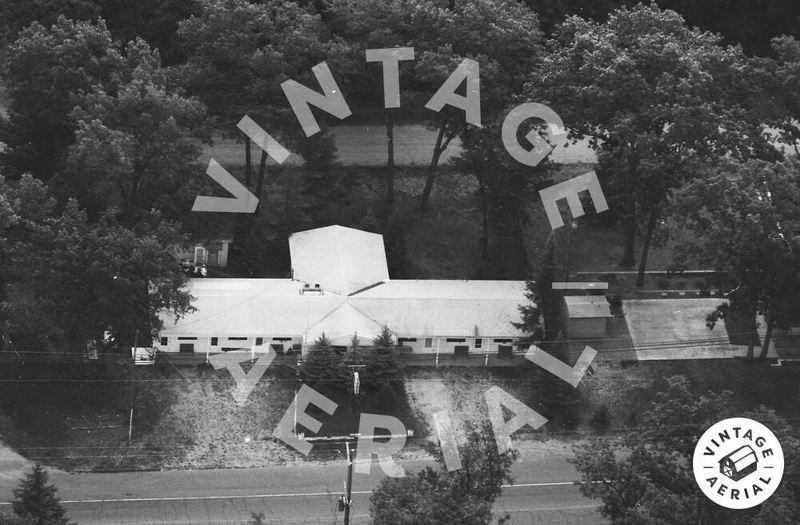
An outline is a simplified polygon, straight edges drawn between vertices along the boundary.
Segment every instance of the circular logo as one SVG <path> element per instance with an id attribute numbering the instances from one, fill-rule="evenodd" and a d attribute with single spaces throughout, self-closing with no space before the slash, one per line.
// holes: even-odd
<path id="1" fill-rule="evenodd" d="M 693 457 L 693 470 L 696 481 L 705 495 L 717 504 L 730 509 L 747 509 L 763 503 L 773 494 L 779 485 L 784 471 L 784 456 L 779 442 L 773 433 L 761 423 L 747 418 L 730 418 L 716 423 L 702 435 L 696 446 Z"/>

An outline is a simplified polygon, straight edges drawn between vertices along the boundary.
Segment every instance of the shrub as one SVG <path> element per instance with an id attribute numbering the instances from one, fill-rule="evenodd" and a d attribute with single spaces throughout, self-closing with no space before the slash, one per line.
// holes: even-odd
<path id="1" fill-rule="evenodd" d="M 630 428 L 636 428 L 638 425 L 638 412 L 635 410 L 631 410 L 626 420 L 626 425 Z"/>
<path id="2" fill-rule="evenodd" d="M 405 394 L 404 385 L 404 374 L 393 351 L 386 348 L 377 347 L 368 351 L 365 355 L 364 362 L 365 366 L 362 376 L 361 385 L 362 395 L 369 397 L 371 406 L 389 410 L 395 407 Z"/>
<path id="3" fill-rule="evenodd" d="M 338 354 L 326 336 L 323 334 L 308 351 L 299 370 L 299 374 L 302 381 L 329 397 L 335 397 L 344 394 L 348 389 L 352 382 L 342 356 Z"/>
<path id="4" fill-rule="evenodd" d="M 612 314 L 619 317 L 622 313 L 622 298 L 618 295 L 614 294 L 607 297 Z"/>
<path id="5" fill-rule="evenodd" d="M 265 522 L 266 517 L 263 512 L 256 513 L 252 511 L 250 521 L 247 522 L 247 525 L 266 525 L 266 520 Z"/>
<path id="6" fill-rule="evenodd" d="M 603 433 L 610 427 L 610 414 L 607 406 L 603 404 L 596 408 L 590 419 L 590 424 L 593 430 L 598 433 Z"/>

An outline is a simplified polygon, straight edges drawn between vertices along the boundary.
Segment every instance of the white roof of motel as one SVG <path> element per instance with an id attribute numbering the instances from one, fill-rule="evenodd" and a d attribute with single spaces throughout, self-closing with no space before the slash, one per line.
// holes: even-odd
<path id="1" fill-rule="evenodd" d="M 189 279 L 188 290 L 195 298 L 193 304 L 197 310 L 176 322 L 173 315 L 162 315 L 165 326 L 160 335 L 209 337 L 242 336 L 294 336 L 314 340 L 324 332 L 328 337 L 349 340 L 356 332 L 360 337 L 372 339 L 384 324 L 400 337 L 429 336 L 458 337 L 516 337 L 522 335 L 511 323 L 520 321 L 519 306 L 526 304 L 524 281 L 435 281 L 397 280 L 384 283 L 352 296 L 333 294 L 299 293 L 305 283 L 288 279 L 212 279 Z"/>
<path id="2" fill-rule="evenodd" d="M 404 280 L 389 280 L 382 235 L 339 226 L 331 226 L 292 234 L 289 239 L 294 279 L 194 279 L 189 281 L 188 290 L 195 298 L 193 305 L 196 311 L 178 320 L 167 314 L 161 315 L 165 326 L 161 336 L 233 337 L 280 336 L 302 337 L 309 342 L 324 334 L 335 342 L 348 344 L 355 333 L 363 340 L 374 338 L 385 324 L 399 337 L 486 337 L 509 338 L 524 335 L 510 324 L 520 320 L 519 306 L 527 303 L 524 281 Z M 300 293 L 304 284 L 319 284 L 324 293 Z"/>
<path id="3" fill-rule="evenodd" d="M 568 312 L 570 318 L 608 318 L 612 317 L 609 304 L 605 296 L 565 296 L 564 299 L 566 303 Z"/>
<path id="4" fill-rule="evenodd" d="M 516 299 L 525 300 L 525 283 L 520 281 L 463 280 L 432 280 L 393 280 L 359 292 L 358 297 L 421 299 Z"/>
<path id="5" fill-rule="evenodd" d="M 323 289 L 342 295 L 348 295 L 364 288 L 389 279 L 388 269 L 382 235 L 336 225 L 291 234 L 289 241 L 293 278 L 309 284 L 320 284 Z"/>

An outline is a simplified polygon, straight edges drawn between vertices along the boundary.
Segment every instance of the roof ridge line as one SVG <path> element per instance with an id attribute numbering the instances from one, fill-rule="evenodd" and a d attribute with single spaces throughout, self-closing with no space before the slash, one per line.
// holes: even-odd
<path id="1" fill-rule="evenodd" d="M 351 297 L 368 290 L 379 286 L 385 283 L 385 281 L 379 281 L 379 282 L 369 285 L 349 294 L 347 294 L 347 297 Z"/>

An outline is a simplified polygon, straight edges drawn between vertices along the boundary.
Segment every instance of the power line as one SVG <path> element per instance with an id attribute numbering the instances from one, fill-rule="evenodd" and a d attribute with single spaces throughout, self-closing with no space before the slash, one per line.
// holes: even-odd
<path id="1" fill-rule="evenodd" d="M 742 331 L 725 331 L 725 336 L 696 339 L 661 339 L 647 340 L 635 347 L 631 345 L 624 347 L 616 347 L 621 351 L 653 347 L 651 346 L 668 347 L 676 345 L 698 345 L 712 343 L 730 344 L 730 338 L 738 336 L 752 336 L 752 330 L 744 330 Z M 560 344 L 598 346 L 604 347 L 602 352 L 614 351 L 615 347 L 609 347 L 607 343 L 611 341 L 631 341 L 631 336 L 607 336 L 600 338 L 567 338 L 554 341 L 545 341 L 535 344 L 543 349 Z M 16 349 L 18 354 L 24 356 L 47 356 L 64 355 L 87 360 L 81 352 L 20 350 Z M 800 341 L 800 334 L 787 333 L 789 334 L 781 334 L 782 338 Z M 120 359 L 128 359 L 125 353 L 118 354 L 100 354 L 106 356 L 114 356 Z M 421 356 L 428 355 L 428 353 L 414 352 L 411 356 Z M 477 352 L 473 355 L 479 355 L 483 358 L 483 353 Z M 167 355 L 173 352 L 160 352 Z M 249 346 L 241 350 L 250 350 Z M 398 357 L 402 357 L 406 354 L 398 354 Z M 0 353 L 0 359 L 4 355 Z M 434 355 L 431 351 L 430 355 Z"/>

